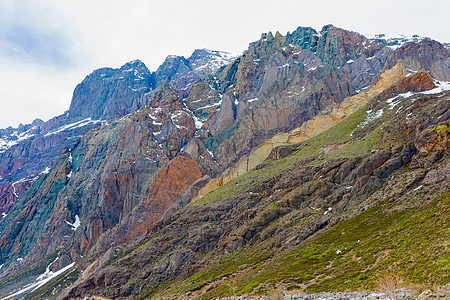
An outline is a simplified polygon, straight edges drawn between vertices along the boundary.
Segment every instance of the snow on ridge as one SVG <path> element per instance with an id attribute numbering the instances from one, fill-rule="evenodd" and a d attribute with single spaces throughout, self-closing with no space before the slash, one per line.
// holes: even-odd
<path id="1" fill-rule="evenodd" d="M 54 131 L 48 133 L 43 136 L 45 137 L 50 136 L 61 132 L 67 130 L 72 130 L 76 128 L 80 128 L 88 125 L 91 123 L 95 124 L 104 122 L 101 120 L 92 120 L 92 118 L 86 118 L 86 119 L 76 122 L 62 126 Z"/>
<path id="2" fill-rule="evenodd" d="M 401 34 L 388 34 L 382 33 L 380 34 L 370 34 L 364 35 L 368 38 L 372 40 L 377 40 L 383 42 L 387 47 L 392 49 L 393 50 L 394 50 L 404 45 L 405 43 L 410 42 L 419 42 L 426 38 L 418 35 L 408 36 Z"/>
<path id="3" fill-rule="evenodd" d="M 20 134 L 16 131 L 15 131 L 7 137 L 4 138 L 0 138 L 0 153 L 2 153 L 9 149 L 11 147 L 19 143 L 20 142 L 28 139 L 35 136 L 35 134 L 31 134 L 30 131 L 36 129 L 36 127 L 34 127 Z"/>

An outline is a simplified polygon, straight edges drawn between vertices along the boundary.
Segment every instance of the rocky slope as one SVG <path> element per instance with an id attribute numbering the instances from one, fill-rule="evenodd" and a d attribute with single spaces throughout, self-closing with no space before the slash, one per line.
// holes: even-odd
<path id="1" fill-rule="evenodd" d="M 216 89 L 222 91 L 218 96 L 211 83 L 202 94 L 202 99 L 213 99 L 221 104 L 220 111 L 214 113 L 215 104 L 207 104 L 210 114 L 218 114 L 208 120 L 199 116 L 200 120 L 205 122 L 204 128 L 213 135 L 204 134 L 205 144 L 212 152 L 217 161 L 227 172 L 222 173 L 216 182 L 211 183 L 205 192 L 230 180 L 261 163 L 274 146 L 297 143 L 317 134 L 339 122 L 365 104 L 373 97 L 408 73 L 427 70 L 434 79 L 449 81 L 448 70 L 449 54 L 441 44 L 428 39 L 407 43 L 393 51 L 376 40 L 370 40 L 356 33 L 347 31 L 330 25 L 324 27 L 319 33 L 310 28 L 300 28 L 285 37 L 271 34 L 263 35 L 260 41 L 250 44 L 249 50 L 239 59 L 216 75 Z"/>
<path id="2" fill-rule="evenodd" d="M 450 94 L 435 87 L 428 75 L 420 74 L 408 77 L 371 100 L 365 107 L 334 127 L 315 137 L 294 147 L 286 158 L 274 155 L 260 166 L 179 211 L 152 228 L 141 240 L 123 245 L 108 253 L 86 270 L 67 295 L 67 299 L 95 295 L 108 298 L 145 297 L 156 296 L 168 299 L 181 297 L 207 299 L 227 295 L 246 293 L 266 293 L 281 283 L 277 288 L 304 289 L 315 292 L 330 289 L 374 288 L 374 281 L 387 269 L 401 273 L 412 282 L 442 285 L 449 282 L 445 267 L 448 250 L 443 244 L 448 237 L 449 215 L 449 150 Z"/>
<path id="3" fill-rule="evenodd" d="M 99 103 L 95 113 L 109 115 L 116 97 L 125 97 L 129 107 L 142 108 L 105 124 L 99 124 L 61 152 L 51 168 L 34 178 L 35 182 L 12 206 L 0 223 L 1 297 L 29 283 L 41 282 L 59 270 L 64 273 L 38 292 L 45 298 L 74 282 L 83 270 L 83 274 L 67 292 L 68 298 L 95 295 L 114 298 L 158 296 L 177 297 L 184 295 L 207 298 L 230 294 L 235 287 L 241 293 L 265 291 L 276 281 L 286 281 L 287 285 L 316 290 L 315 282 L 338 275 L 323 268 L 334 263 L 328 255 L 318 261 L 319 276 L 303 265 L 300 257 L 295 264 L 303 266 L 293 273 L 282 262 L 309 247 L 326 247 L 343 220 L 362 224 L 359 216 L 378 217 L 378 209 L 415 208 L 419 212 L 438 201 L 440 210 L 446 211 L 448 154 L 448 92 L 447 73 L 449 56 L 441 44 L 425 39 L 417 43 L 407 43 L 395 50 L 359 34 L 328 25 L 320 31 L 301 27 L 285 36 L 269 33 L 252 43 L 242 57 L 221 68 L 220 53 L 198 50 L 188 59 L 171 56 L 149 79 L 165 78 L 158 88 L 133 99 L 134 91 L 106 92 L 110 80 L 119 86 L 135 81 L 107 74 L 110 70 L 104 69 L 87 78 L 78 88 L 92 90 L 97 97 L 87 99 L 81 91 L 75 107 L 111 94 L 111 99 Z M 420 282 L 428 276 L 438 282 L 444 268 L 437 267 L 427 273 L 420 273 L 413 279 Z M 340 288 L 373 287 L 373 280 L 356 282 L 346 278 Z M 208 57 L 217 72 L 206 77 L 203 57 Z M 363 264 L 373 278 L 381 264 Z M 386 198 L 399 198 L 394 205 L 383 206 Z M 270 273 L 276 264 L 283 266 L 278 276 Z M 408 210 L 401 216 L 415 223 Z M 447 219 L 443 218 L 435 226 L 446 226 Z M 97 79 L 102 89 L 89 80 Z M 428 199 L 422 199 L 425 185 Z M 125 66 L 117 71 L 130 73 Z M 391 225 L 378 230 L 394 230 Z M 444 192 L 442 201 L 434 198 Z M 443 254 L 441 247 L 433 255 Z M 188 205 L 198 195 L 203 197 Z M 422 241 L 417 238 L 414 248 Z"/>
<path id="4" fill-rule="evenodd" d="M 24 194 L 29 187 L 50 167 L 64 148 L 72 148 L 85 133 L 99 125 L 139 110 L 148 103 L 149 95 L 153 94 L 165 81 L 171 82 L 181 96 L 189 92 L 193 84 L 204 79 L 225 64 L 229 63 L 234 58 L 228 53 L 202 49 L 196 51 L 187 59 L 180 57 L 175 58 L 187 62 L 186 69 L 174 70 L 167 65 L 175 56 L 169 56 L 156 72 L 150 72 L 142 62 L 138 60 L 127 63 L 118 69 L 104 68 L 96 70 L 87 76 L 74 90 L 73 97 L 69 110 L 65 113 L 46 122 L 35 120 L 32 124 L 0 130 L 0 213 L 7 214 L 13 202 Z"/>

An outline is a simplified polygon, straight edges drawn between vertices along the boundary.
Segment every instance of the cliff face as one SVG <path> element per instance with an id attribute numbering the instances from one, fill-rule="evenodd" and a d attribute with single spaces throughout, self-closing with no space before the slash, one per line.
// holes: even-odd
<path id="1" fill-rule="evenodd" d="M 220 111 L 211 113 L 204 126 L 214 135 L 207 138 L 205 144 L 213 153 L 218 163 L 229 171 L 206 187 L 214 188 L 253 168 L 263 161 L 274 147 L 303 141 L 333 126 L 351 114 L 412 70 L 429 72 L 435 79 L 446 80 L 445 71 L 439 73 L 435 71 L 440 66 L 447 70 L 447 53 L 439 43 L 425 39 L 415 43 L 406 43 L 394 51 L 386 47 L 380 41 L 368 39 L 361 35 L 331 26 L 325 26 L 320 33 L 308 28 L 300 28 L 285 37 L 280 35 L 264 34 L 258 42 L 250 44 L 249 49 L 240 59 L 231 64 L 216 76 L 217 86 L 213 91 L 212 84 L 202 90 L 209 92 L 219 90 Z M 428 87 L 434 85 L 428 77 Z M 212 96 L 207 99 L 218 99 Z"/>
<path id="2" fill-rule="evenodd" d="M 3 178 L 7 214 L 0 222 L 0 258 L 2 277 L 18 278 L 22 271 L 41 262 L 58 258 L 49 268 L 56 271 L 74 262 L 85 271 L 70 293 L 75 298 L 94 293 L 113 298 L 134 296 L 168 287 L 169 282 L 185 279 L 214 265 L 224 255 L 234 255 L 249 247 L 290 249 L 324 228 L 330 228 L 342 220 L 360 214 L 361 208 L 381 200 L 372 195 L 391 183 L 389 177 L 409 163 L 435 173 L 428 180 L 431 196 L 442 190 L 448 149 L 448 101 L 438 100 L 447 97 L 446 84 L 438 81 L 446 78 L 444 67 L 448 59 L 437 42 L 424 40 L 392 50 L 379 41 L 332 26 L 326 26 L 320 31 L 301 27 L 285 36 L 269 33 L 252 43 L 243 55 L 227 65 L 224 53 L 204 50 L 195 51 L 190 58 L 170 56 L 155 73 L 150 73 L 140 61 L 134 61 L 118 69 L 100 69 L 88 76 L 77 88 L 69 113 L 51 121 L 21 130 L 34 135 L 1 152 L 0 166 L 21 180 L 22 172 L 28 172 L 26 179 L 11 184 L 13 176 Z M 413 171 L 398 188 L 410 191 L 425 178 L 409 181 L 422 173 Z M 0 283 L 1 296 L 6 295 L 19 285 L 6 288 Z M 29 275 L 23 283 L 31 283 L 38 277 Z M 107 118 L 108 122 L 100 122 L 94 118 Z M 318 212 L 319 207 L 334 210 Z M 187 206 L 197 195 L 199 199 Z"/>
<path id="3" fill-rule="evenodd" d="M 180 97 L 187 97 L 194 84 L 204 79 L 215 72 L 220 67 L 230 62 L 233 58 L 229 53 L 202 49 L 196 51 L 187 59 L 181 57 L 169 56 L 156 72 L 150 72 L 142 61 L 137 60 L 129 62 L 117 69 L 109 68 L 103 68 L 96 70 L 87 76 L 74 90 L 73 97 L 69 110 L 65 113 L 46 122 L 35 120 L 32 124 L 0 130 L 0 213 L 7 214 L 13 202 L 24 194 L 29 187 L 49 168 L 58 157 L 64 148 L 72 148 L 89 130 L 107 122 L 134 112 L 146 106 L 151 97 L 166 81 L 171 83 Z M 178 61 L 187 63 L 186 67 L 179 70 L 170 65 Z"/>
<path id="4" fill-rule="evenodd" d="M 449 236 L 437 228 L 448 225 L 448 170 L 450 157 L 447 132 L 438 128 L 449 128 L 449 92 L 441 92 L 430 84 L 430 75 L 419 73 L 405 78 L 377 93 L 359 110 L 332 128 L 286 150 L 276 149 L 264 163 L 251 172 L 246 173 L 163 220 L 135 245 L 125 244 L 115 249 L 116 254 L 108 253 L 92 265 L 68 292 L 66 299 L 95 295 L 110 298 L 138 297 L 143 294 L 156 297 L 177 298 L 187 295 L 192 298 L 209 299 L 234 293 L 230 286 L 242 293 L 267 292 L 272 286 L 281 284 L 286 287 L 300 284 L 309 291 L 318 291 L 333 287 L 341 289 L 348 287 L 371 288 L 371 282 L 358 279 L 360 272 L 374 279 L 386 268 L 386 263 L 396 262 L 395 271 L 403 270 L 420 281 L 431 279 L 440 284 L 445 284 L 445 268 L 427 268 L 446 251 L 437 246 Z M 403 72 L 401 66 L 390 74 L 398 79 Z M 419 219 L 426 225 L 408 226 Z M 435 252 L 421 250 L 432 246 Z M 406 233 L 409 241 L 403 245 Z M 411 262 L 410 257 L 422 257 Z M 389 82 L 386 74 L 380 77 Z M 403 256 L 407 263 L 401 261 Z"/>
<path id="5" fill-rule="evenodd" d="M 74 90 L 73 97 L 68 113 L 68 120 L 78 120 L 90 117 L 96 120 L 110 120 L 133 112 L 146 105 L 142 99 L 142 95 L 149 92 L 153 89 L 152 74 L 141 61 L 137 60 L 124 65 L 119 69 L 103 68 L 95 71 L 86 77 Z"/>

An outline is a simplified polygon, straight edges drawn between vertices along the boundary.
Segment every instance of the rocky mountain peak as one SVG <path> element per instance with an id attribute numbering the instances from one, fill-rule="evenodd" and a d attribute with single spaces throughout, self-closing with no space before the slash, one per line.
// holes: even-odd
<path id="1" fill-rule="evenodd" d="M 147 71 L 148 71 L 147 67 L 146 66 L 141 60 L 137 59 L 132 61 L 131 61 L 124 64 L 120 69 L 127 69 L 132 68 L 139 69 L 143 69 Z"/>
<path id="2" fill-rule="evenodd" d="M 390 48 L 394 50 L 400 47 L 404 44 L 408 42 L 419 42 L 425 38 L 425 37 L 420 36 L 418 35 L 414 35 L 410 37 L 401 34 L 393 35 L 383 33 L 372 35 L 367 35 L 365 36 L 371 39 L 376 40 L 384 44 L 385 46 Z"/>
<path id="3" fill-rule="evenodd" d="M 392 67 L 400 59 L 404 60 L 408 68 L 415 71 L 428 71 L 432 77 L 439 80 L 450 81 L 450 55 L 445 47 L 440 43 L 430 39 L 426 38 L 416 42 L 408 42 L 390 53 L 390 54 L 384 68 L 386 70 Z"/>
<path id="4" fill-rule="evenodd" d="M 165 60 L 161 66 L 156 70 L 155 74 L 156 80 L 155 85 L 158 86 L 162 85 L 165 82 L 169 82 L 175 80 L 179 78 L 185 74 L 190 71 L 189 63 L 183 56 L 169 55 Z"/>
<path id="5" fill-rule="evenodd" d="M 146 104 L 141 101 L 142 95 L 152 90 L 152 77 L 151 73 L 141 61 L 136 60 L 123 65 L 120 69 L 106 68 L 102 68 L 94 71 L 89 75 L 75 88 L 68 114 L 68 120 L 74 121 L 86 118 L 109 120 L 128 114 L 142 107 Z"/>
<path id="6" fill-rule="evenodd" d="M 316 30 L 310 27 L 299 27 L 291 33 L 288 32 L 286 36 L 288 43 L 298 46 L 302 49 L 306 49 L 316 53 L 317 49 L 317 45 L 320 35 Z"/>
<path id="7" fill-rule="evenodd" d="M 208 68 L 212 71 L 216 71 L 219 68 L 231 62 L 235 57 L 230 53 L 222 51 L 216 51 L 203 48 L 204 49 L 198 49 L 194 51 L 192 55 L 187 59 L 192 69 L 197 71 L 203 68 Z"/>

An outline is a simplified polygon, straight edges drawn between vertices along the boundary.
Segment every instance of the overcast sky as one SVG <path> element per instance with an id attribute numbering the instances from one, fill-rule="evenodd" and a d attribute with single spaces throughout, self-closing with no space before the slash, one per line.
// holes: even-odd
<path id="1" fill-rule="evenodd" d="M 245 50 L 250 42 L 259 39 L 261 33 L 271 31 L 284 33 L 295 30 L 299 26 L 310 26 L 319 31 L 323 25 L 330 24 L 364 34 L 384 33 L 427 36 L 442 42 L 450 42 L 450 28 L 448 18 L 450 14 L 450 0 L 380 0 L 376 1 L 324 0 L 230 0 L 226 1 L 204 0 L 166 0 L 162 1 L 138 0 L 0 0 L 0 128 L 29 123 L 36 118 L 47 120 L 68 110 L 74 87 L 94 69 L 107 66 L 116 68 L 131 60 L 141 59 L 152 72 L 171 54 L 188 56 L 197 48 L 220 50 L 238 54 Z"/>

